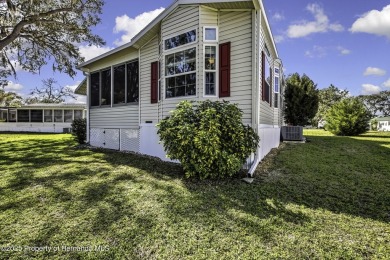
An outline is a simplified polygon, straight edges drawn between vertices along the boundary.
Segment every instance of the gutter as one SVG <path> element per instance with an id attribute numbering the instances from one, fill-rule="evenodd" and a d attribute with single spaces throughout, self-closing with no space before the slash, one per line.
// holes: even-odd
<path id="1" fill-rule="evenodd" d="M 83 71 L 83 74 L 86 78 L 86 85 L 87 83 L 86 90 L 86 117 L 85 115 L 86 121 L 86 129 L 87 127 L 86 136 L 86 143 L 89 143 L 90 141 L 90 95 L 88 95 L 90 86 L 90 81 L 89 77 L 90 73 L 86 71 Z"/>

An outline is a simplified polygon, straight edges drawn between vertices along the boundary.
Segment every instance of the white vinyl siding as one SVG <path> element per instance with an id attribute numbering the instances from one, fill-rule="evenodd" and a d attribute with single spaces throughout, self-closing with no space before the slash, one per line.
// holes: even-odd
<path id="1" fill-rule="evenodd" d="M 258 71 L 260 80 L 260 96 L 259 94 L 260 106 L 259 121 L 260 125 L 274 125 L 275 119 L 273 104 L 272 102 L 272 106 L 267 102 L 266 101 L 262 101 L 262 80 L 261 76 L 262 74 L 261 59 L 260 61 L 260 70 Z M 269 46 L 270 56 L 274 58 L 274 54 L 272 48 L 270 48 L 272 46 L 270 42 L 267 38 L 270 37 L 264 32 L 265 22 L 264 17 L 261 17 L 261 21 L 260 40 L 259 46 L 260 58 L 261 56 L 261 51 L 265 51 L 265 45 L 266 43 L 268 47 Z M 271 99 L 273 103 L 273 87 L 271 87 Z M 272 66 L 272 64 L 269 65 Z"/>
<path id="2" fill-rule="evenodd" d="M 127 106 L 122 106 L 102 108 L 90 108 L 90 128 L 139 128 L 139 119 L 138 121 L 139 113 L 139 105 L 125 105 Z"/>
<path id="3" fill-rule="evenodd" d="M 151 63 L 158 61 L 159 57 L 159 45 L 158 38 L 157 36 L 153 39 L 140 50 L 140 89 L 141 125 L 147 121 L 151 121 L 156 125 L 158 118 L 158 104 L 151 104 Z"/>
<path id="4" fill-rule="evenodd" d="M 224 99 L 239 105 L 239 108 L 243 110 L 243 124 L 251 124 L 252 114 L 252 12 L 248 11 L 232 11 L 230 12 L 219 12 L 219 44 L 227 42 L 231 42 L 231 72 L 230 93 L 230 97 Z"/>
<path id="5" fill-rule="evenodd" d="M 126 49 L 114 54 L 107 57 L 92 64 L 89 68 L 91 72 L 101 70 L 114 65 L 118 65 L 123 63 L 137 59 L 138 59 L 138 50 L 137 50 L 133 48 L 129 48 L 131 49 Z"/>

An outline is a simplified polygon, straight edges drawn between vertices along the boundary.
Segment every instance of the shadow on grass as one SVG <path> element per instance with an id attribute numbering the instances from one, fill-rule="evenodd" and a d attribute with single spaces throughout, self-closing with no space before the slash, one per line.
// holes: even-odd
<path id="1" fill-rule="evenodd" d="M 278 187 L 278 192 L 270 195 L 286 203 L 294 203 L 304 205 L 311 208 L 322 208 L 337 213 L 343 213 L 385 222 L 390 222 L 390 173 L 389 168 L 390 148 L 383 146 L 390 144 L 389 140 L 378 135 L 376 140 L 363 140 L 371 135 L 365 135 L 358 137 L 344 137 L 308 136 L 310 143 L 289 145 L 275 157 L 273 169 L 269 170 L 271 178 L 273 173 L 278 172 L 284 173 L 263 185 L 266 190 L 270 190 L 271 186 Z"/>
<path id="2" fill-rule="evenodd" d="M 154 258 L 152 245 L 163 247 L 172 242 L 172 237 L 188 242 L 186 247 L 195 250 L 189 241 L 195 240 L 195 245 L 208 246 L 213 239 L 231 241 L 257 238 L 261 241 L 277 240 L 274 230 L 276 226 L 290 225 L 298 228 L 313 221 L 302 211 L 288 206 L 292 203 L 312 208 L 322 208 L 338 213 L 344 213 L 387 222 L 389 217 L 389 178 L 388 171 L 382 167 L 389 157 L 388 149 L 375 142 L 346 138 L 320 137 L 311 136 L 312 143 L 300 145 L 290 145 L 275 158 L 275 168 L 283 173 L 277 178 L 264 182 L 257 178 L 251 186 L 236 178 L 217 180 L 206 180 L 186 179 L 180 165 L 169 163 L 143 156 L 106 150 L 75 150 L 69 140 L 32 140 L 27 143 L 35 153 L 23 153 L 23 149 L 16 145 L 5 146 L 0 152 L 0 160 L 14 160 L 19 169 L 10 167 L 1 184 L 0 213 L 4 215 L 0 228 L 6 230 L 0 239 L 0 244 L 7 244 L 16 241 L 32 245 L 64 244 L 71 245 L 80 245 L 88 241 L 93 244 L 101 243 L 117 249 L 100 254 L 106 258 Z M 373 162 L 362 159 L 361 152 L 369 150 L 376 157 Z M 20 227 L 30 225 L 34 227 L 21 238 L 17 235 Z M 63 251 L 56 256 L 82 258 L 76 251 L 69 255 Z M 59 165 L 58 171 L 51 174 L 45 174 L 45 170 Z M 77 157 L 86 157 L 84 162 Z M 348 148 L 353 143 L 353 149 Z M 26 146 L 27 142 L 19 145 Z"/>
<path id="3" fill-rule="evenodd" d="M 31 218 L 41 219 L 36 232 L 25 238 L 30 244 L 43 245 L 55 240 L 59 233 L 70 241 L 77 241 L 78 237 L 87 240 L 94 236 L 102 236 L 113 245 L 124 236 L 134 237 L 129 243 L 136 254 L 148 256 L 145 252 L 136 246 L 142 243 L 142 239 L 163 236 L 160 232 L 153 234 L 150 230 L 160 230 L 162 225 L 174 226 L 179 223 L 187 229 L 192 229 L 198 224 L 205 234 L 219 229 L 227 235 L 241 232 L 243 227 L 248 234 L 267 240 L 273 236 L 272 228 L 260 223 L 262 219 L 273 218 L 275 222 L 282 221 L 298 225 L 309 222 L 309 218 L 300 212 L 289 210 L 284 204 L 262 192 L 257 185 L 249 186 L 236 178 L 202 181 L 184 178 L 182 167 L 177 164 L 164 162 L 149 157 L 106 150 L 77 150 L 69 148 L 68 141 L 37 140 L 6 146 L 1 153 L 2 160 L 10 160 L 19 165 L 17 169 L 12 168 L 1 188 L 5 191 L 1 196 L 7 198 L 0 205 L 1 212 L 13 212 L 18 222 Z M 78 156 L 88 156 L 89 164 L 81 165 L 68 159 L 73 157 L 76 162 Z M 6 232 L 0 242 L 12 241 L 13 233 Z M 60 165 L 58 172 L 51 174 L 45 174 L 45 170 Z M 28 146 L 34 152 L 26 153 L 22 152 Z"/>

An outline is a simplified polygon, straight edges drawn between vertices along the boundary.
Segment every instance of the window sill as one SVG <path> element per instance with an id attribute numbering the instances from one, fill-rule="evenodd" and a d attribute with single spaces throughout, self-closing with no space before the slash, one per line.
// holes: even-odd
<path id="1" fill-rule="evenodd" d="M 192 95 L 190 96 L 185 96 L 175 97 L 171 97 L 167 98 L 167 97 L 163 100 L 174 100 L 187 99 L 191 99 L 198 98 L 198 96 L 196 95 Z"/>

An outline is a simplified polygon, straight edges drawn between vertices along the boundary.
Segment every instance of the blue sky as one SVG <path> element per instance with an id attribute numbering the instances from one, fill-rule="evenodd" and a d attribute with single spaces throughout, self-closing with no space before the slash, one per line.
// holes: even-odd
<path id="1" fill-rule="evenodd" d="M 373 1 L 363 0 L 324 0 L 320 1 L 300 0 L 289 1 L 281 0 L 263 0 L 270 25 L 274 36 L 279 54 L 283 61 L 286 75 L 296 72 L 307 75 L 317 84 L 318 88 L 325 88 L 332 84 L 342 89 L 347 89 L 354 95 L 375 93 L 381 90 L 390 90 L 390 2 L 386 0 L 377 0 Z M 106 40 L 106 46 L 99 48 L 95 47 L 79 46 L 82 54 L 89 59 L 127 42 L 152 19 L 172 3 L 171 0 L 150 1 L 128 0 L 111 0 L 106 2 L 103 10 L 102 23 L 92 30 Z M 17 92 L 26 98 L 33 87 L 41 86 L 41 80 L 54 77 L 60 85 L 75 88 L 83 78 L 82 72 L 73 79 L 68 76 L 52 72 L 50 63 L 36 75 L 18 70 L 18 79 L 10 78 L 10 83 L 6 90 Z M 84 102 L 84 98 L 80 96 L 76 102 Z"/>

